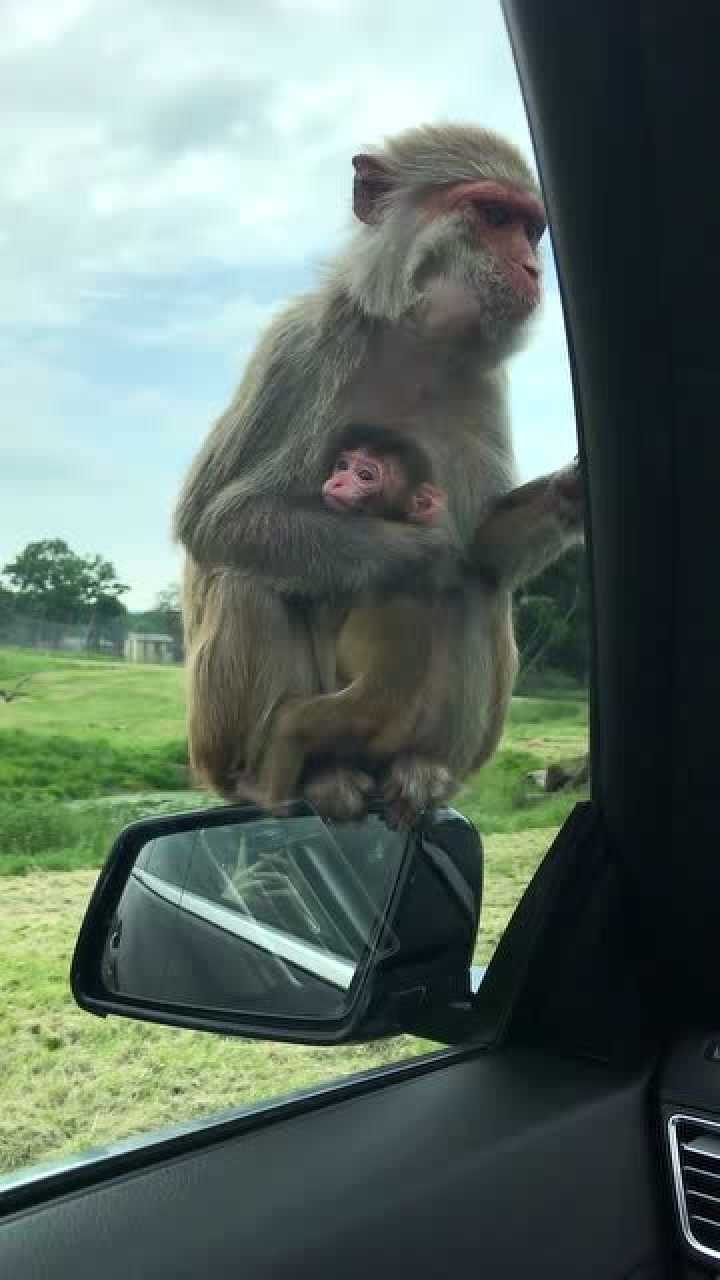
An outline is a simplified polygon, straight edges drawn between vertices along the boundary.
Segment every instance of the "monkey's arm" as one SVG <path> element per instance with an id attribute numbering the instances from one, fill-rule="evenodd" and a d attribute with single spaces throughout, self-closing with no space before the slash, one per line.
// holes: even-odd
<path id="1" fill-rule="evenodd" d="M 460 552 L 444 528 L 421 528 L 375 517 L 330 513 L 319 500 L 269 495 L 248 498 L 244 486 L 228 486 L 204 509 L 188 539 L 187 546 L 197 563 L 209 565 L 229 564 L 267 579 L 268 585 L 280 593 L 318 598 L 355 597 L 369 590 L 401 584 L 408 589 L 449 581 Z"/>
<path id="2" fill-rule="evenodd" d="M 583 539 L 583 500 L 582 481 L 577 464 L 518 487 L 497 500 L 478 526 L 467 555 L 470 571 L 485 575 L 495 584 L 511 590 L 538 574 L 568 548 Z"/>
<path id="3" fill-rule="evenodd" d="M 318 334 L 309 322 L 304 307 L 291 307 L 272 324 L 250 362 L 235 398 L 206 441 L 191 470 L 177 504 L 173 531 L 197 563 L 209 567 L 231 566 L 262 576 L 276 592 L 320 598 L 331 596 L 355 597 L 365 591 L 395 585 L 443 584 L 445 577 L 456 573 L 460 547 L 447 524 L 424 529 L 380 518 L 346 516 L 328 511 L 319 497 L 324 476 L 307 463 L 318 455 L 331 427 L 320 426 L 337 387 L 328 389 L 322 381 L 325 364 L 317 365 Z M 300 475 L 313 497 L 292 496 Z"/>

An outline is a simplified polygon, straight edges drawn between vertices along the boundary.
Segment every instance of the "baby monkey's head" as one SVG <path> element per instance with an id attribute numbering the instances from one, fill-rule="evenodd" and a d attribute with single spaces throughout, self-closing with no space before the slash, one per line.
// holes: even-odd
<path id="1" fill-rule="evenodd" d="M 445 506 L 445 496 L 432 482 L 432 471 L 429 459 L 415 441 L 392 429 L 359 425 L 345 429 L 335 443 L 333 456 L 326 469 L 330 471 L 321 491 L 327 506 L 338 512 L 360 514 L 427 524 L 434 523 Z"/>

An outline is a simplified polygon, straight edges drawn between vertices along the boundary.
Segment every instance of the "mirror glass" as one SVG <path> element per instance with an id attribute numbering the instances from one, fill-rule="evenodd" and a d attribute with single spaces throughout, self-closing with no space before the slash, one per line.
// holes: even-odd
<path id="1" fill-rule="evenodd" d="M 103 980 L 108 993 L 131 999 L 264 1015 L 336 1020 L 349 1010 L 354 997 L 353 981 L 372 945 L 385 955 L 394 943 L 384 923 L 388 905 L 398 879 L 408 834 L 391 831 L 377 815 L 366 820 L 330 828 L 315 816 L 258 819 L 197 826 L 152 838 L 141 848 L 110 925 L 103 953 Z"/>

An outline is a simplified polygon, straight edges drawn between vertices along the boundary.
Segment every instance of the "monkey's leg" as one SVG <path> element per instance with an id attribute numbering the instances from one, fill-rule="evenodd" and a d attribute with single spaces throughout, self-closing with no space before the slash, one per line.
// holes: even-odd
<path id="1" fill-rule="evenodd" d="M 314 756 L 327 756 L 349 744 L 358 747 L 361 753 L 369 757 L 386 753 L 371 750 L 372 741 L 390 724 L 390 734 L 397 733 L 399 719 L 406 714 L 407 708 L 402 699 L 396 707 L 393 691 L 374 684 L 371 673 L 366 673 L 342 691 L 289 703 L 278 712 L 272 746 L 262 780 L 270 805 L 277 805 L 297 794 L 301 777 L 309 760 Z"/>
<path id="2" fill-rule="evenodd" d="M 385 703 L 385 716 L 367 746 L 369 756 L 385 762 L 380 781 L 388 823 L 393 826 L 412 826 L 422 811 L 447 801 L 455 786 L 444 735 L 442 710 L 447 700 L 451 671 L 450 631 L 453 626 L 456 592 L 445 592 L 429 597 L 398 597 L 382 606 L 380 619 L 376 622 L 371 611 L 364 611 L 360 629 L 376 626 L 376 690 L 381 705 Z M 350 643 L 355 639 L 348 625 Z"/>
<path id="3" fill-rule="evenodd" d="M 373 781 L 368 775 L 339 765 L 311 774 L 304 786 L 301 781 L 313 757 L 327 757 L 339 752 L 340 746 L 355 737 L 362 739 L 368 722 L 366 717 L 360 722 L 353 718 L 352 688 L 338 693 L 291 701 L 278 711 L 271 746 L 261 778 L 261 784 L 271 808 L 275 808 L 303 793 L 306 799 L 326 817 L 345 819 L 364 816 L 367 808 L 367 797 L 373 789 Z M 354 735 L 348 727 L 352 721 L 357 731 Z"/>
<path id="4" fill-rule="evenodd" d="M 517 655 L 513 636 L 510 592 L 489 585 L 484 578 L 471 575 L 460 590 L 438 593 L 433 598 L 395 597 L 383 604 L 354 609 L 340 635 L 337 660 L 342 675 L 349 679 L 364 673 L 368 680 L 347 691 L 357 730 L 370 733 L 362 749 L 368 759 L 383 761 L 380 783 L 391 824 L 410 825 L 423 810 L 446 802 L 456 788 L 456 780 L 492 757 L 502 732 L 517 666 Z M 332 718 L 326 728 L 338 731 L 340 726 Z"/>
<path id="5" fill-rule="evenodd" d="M 504 726 L 517 667 L 517 653 L 513 636 L 510 592 L 494 590 L 481 581 L 469 579 L 463 592 L 454 595 L 445 612 L 447 646 L 444 656 L 445 680 L 439 679 L 438 663 L 423 693 L 426 720 L 418 735 L 423 751 L 396 758 L 390 765 L 385 782 L 385 796 L 390 812 L 412 816 L 417 809 L 444 802 L 454 790 L 452 778 L 461 780 L 487 761 L 495 752 Z M 443 796 L 443 768 L 452 775 Z M 427 760 L 439 763 L 439 769 L 427 772 Z"/>
<path id="6" fill-rule="evenodd" d="M 374 789 L 373 779 L 363 770 L 344 764 L 315 768 L 301 786 L 301 775 L 306 772 L 307 751 L 295 732 L 296 708 L 312 706 L 337 685 L 336 655 L 338 634 L 348 610 L 335 605 L 311 606 L 305 614 L 305 639 L 315 678 L 311 689 L 298 687 L 294 664 L 284 685 L 284 693 L 275 697 L 259 752 L 251 753 L 250 766 L 253 772 L 252 787 L 247 787 L 247 770 L 243 782 L 251 799 L 271 807 L 276 807 L 302 794 L 321 816 L 341 821 L 362 818 L 367 811 L 368 797 Z M 276 633 L 271 638 L 273 667 L 282 652 Z M 285 657 L 299 651 L 291 646 L 285 646 Z M 299 612 L 292 618 L 297 627 L 301 616 Z"/>
<path id="7" fill-rule="evenodd" d="M 272 747 L 263 779 L 271 804 L 278 804 L 295 794 L 307 761 L 314 756 L 327 756 L 349 745 L 371 759 L 387 758 L 408 746 L 417 716 L 417 698 L 431 660 L 433 640 L 428 605 L 408 596 L 352 610 L 341 630 L 337 644 L 339 666 L 349 686 L 321 697 L 303 699 L 287 704 L 278 712 Z"/>
<path id="8" fill-rule="evenodd" d="M 239 781 L 245 772 L 251 784 L 256 779 L 272 738 L 274 718 L 279 707 L 289 699 L 320 693 L 321 688 L 309 626 L 303 614 L 287 605 L 280 597 L 235 571 L 225 569 L 206 573 L 192 565 L 186 584 L 185 614 L 188 643 L 187 672 L 189 754 L 193 770 L 225 799 L 236 799 L 243 794 Z"/>
<path id="9" fill-rule="evenodd" d="M 371 762 L 393 760 L 389 796 L 395 821 L 411 821 L 421 809 L 446 799 L 452 784 L 449 771 L 442 763 L 421 755 L 426 724 L 425 705 L 428 689 L 436 700 L 447 673 L 447 652 L 442 615 L 438 616 L 433 603 L 412 596 L 353 610 L 339 638 L 339 666 L 352 683 L 340 692 L 288 704 L 279 713 L 266 782 L 272 802 L 277 804 L 294 793 L 307 760 L 315 755 L 327 755 L 349 745 Z"/>
<path id="10" fill-rule="evenodd" d="M 462 590 L 440 594 L 433 603 L 432 622 L 433 650 L 418 699 L 419 715 L 410 741 L 390 760 L 381 782 L 389 819 L 403 825 L 413 822 L 421 811 L 446 802 L 478 758 L 486 759 L 495 748 L 503 725 L 515 668 L 515 658 L 509 593 L 495 591 L 482 580 L 468 578 Z"/>

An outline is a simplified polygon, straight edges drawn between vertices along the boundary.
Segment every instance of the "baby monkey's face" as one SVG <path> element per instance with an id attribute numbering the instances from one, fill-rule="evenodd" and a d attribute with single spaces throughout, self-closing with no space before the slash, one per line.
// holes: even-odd
<path id="1" fill-rule="evenodd" d="M 375 454 L 366 449 L 360 448 L 341 452 L 335 462 L 331 474 L 324 484 L 322 492 L 326 503 L 332 510 L 382 515 L 407 513 L 410 497 L 408 478 L 400 460 L 392 455 Z"/>

